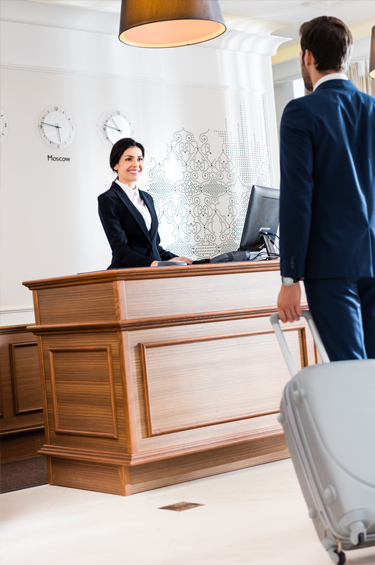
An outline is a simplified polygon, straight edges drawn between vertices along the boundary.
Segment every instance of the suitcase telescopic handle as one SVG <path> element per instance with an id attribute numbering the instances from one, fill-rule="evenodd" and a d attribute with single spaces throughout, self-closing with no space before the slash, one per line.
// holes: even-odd
<path id="1" fill-rule="evenodd" d="M 298 372 L 291 354 L 285 339 L 284 333 L 281 329 L 279 321 L 279 315 L 276 313 L 271 315 L 270 320 L 273 327 L 285 360 L 292 377 Z M 302 311 L 302 316 L 306 319 L 315 343 L 322 359 L 323 363 L 329 363 L 330 361 L 312 316 L 312 314 L 307 310 Z"/>

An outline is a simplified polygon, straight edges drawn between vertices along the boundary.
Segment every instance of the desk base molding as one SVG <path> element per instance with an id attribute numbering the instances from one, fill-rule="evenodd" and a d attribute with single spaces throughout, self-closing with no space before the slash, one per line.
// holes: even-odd
<path id="1" fill-rule="evenodd" d="M 106 460 L 92 453 L 68 454 L 68 450 L 58 453 L 56 448 L 51 449 L 52 446 L 44 446 L 38 453 L 46 455 L 49 462 L 49 484 L 71 488 L 76 488 L 126 496 L 144 491 L 249 467 L 282 459 L 289 458 L 289 454 L 285 441 L 284 436 L 279 433 L 273 436 L 229 445 L 215 449 L 207 449 L 194 453 L 181 455 L 176 457 L 164 457 L 141 463 L 141 455 L 125 456 L 118 457 L 106 455 Z"/>
<path id="2" fill-rule="evenodd" d="M 38 452 L 39 455 L 44 455 L 48 457 L 60 458 L 79 461 L 83 461 L 99 463 L 104 463 L 108 465 L 123 465 L 134 466 L 151 463 L 183 456 L 184 455 L 198 453 L 209 450 L 221 449 L 232 445 L 236 445 L 253 442 L 257 440 L 283 436 L 283 431 L 281 426 L 278 425 L 273 428 L 268 428 L 244 434 L 239 434 L 214 440 L 203 441 L 198 443 L 188 444 L 139 453 L 127 454 L 129 453 L 113 453 L 105 451 L 81 449 L 45 444 Z"/>

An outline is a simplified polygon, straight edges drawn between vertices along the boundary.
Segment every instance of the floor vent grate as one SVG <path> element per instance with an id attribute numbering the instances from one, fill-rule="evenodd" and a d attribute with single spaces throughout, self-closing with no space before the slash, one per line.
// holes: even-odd
<path id="1" fill-rule="evenodd" d="M 179 512 L 187 510 L 201 506 L 203 506 L 203 504 L 192 503 L 186 502 L 180 502 L 174 504 L 159 508 L 160 509 L 169 510 Z"/>

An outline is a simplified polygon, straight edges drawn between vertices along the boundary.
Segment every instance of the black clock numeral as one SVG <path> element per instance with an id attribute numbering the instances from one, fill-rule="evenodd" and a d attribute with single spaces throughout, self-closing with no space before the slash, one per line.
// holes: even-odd
<path id="1" fill-rule="evenodd" d="M 58 107 L 54 107 L 54 110 L 57 111 L 58 109 Z"/>

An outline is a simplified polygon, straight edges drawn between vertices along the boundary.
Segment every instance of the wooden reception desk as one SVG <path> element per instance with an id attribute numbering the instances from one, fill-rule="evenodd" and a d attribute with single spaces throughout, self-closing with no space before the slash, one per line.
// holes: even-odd
<path id="1" fill-rule="evenodd" d="M 29 328 L 38 338 L 43 389 L 46 441 L 39 453 L 47 456 L 50 484 L 124 495 L 289 457 L 277 416 L 282 390 L 289 376 L 268 318 L 274 311 L 280 283 L 278 262 L 271 261 L 255 263 L 212 264 L 181 267 L 132 269 L 100 272 L 23 283 L 33 291 L 36 323 Z M 314 346 L 302 322 L 286 328 L 286 336 L 297 366 L 316 363 Z"/>

